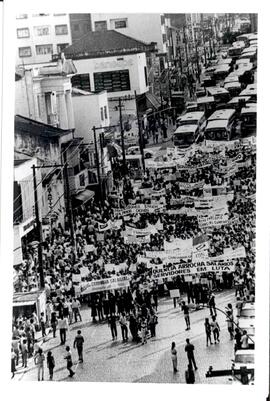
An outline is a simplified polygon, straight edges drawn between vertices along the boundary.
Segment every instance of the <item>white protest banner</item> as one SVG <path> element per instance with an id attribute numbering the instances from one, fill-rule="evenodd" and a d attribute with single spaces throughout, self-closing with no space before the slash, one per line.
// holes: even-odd
<path id="1" fill-rule="evenodd" d="M 206 250 L 202 250 L 200 251 L 196 251 L 192 252 L 192 262 L 197 262 L 202 260 L 206 260 L 208 257 L 208 251 Z"/>
<path id="2" fill-rule="evenodd" d="M 150 259 L 154 259 L 158 258 L 162 260 L 166 260 L 177 259 L 178 257 L 178 263 L 180 258 L 184 258 L 188 257 L 185 255 L 189 254 L 187 255 L 191 254 L 191 250 L 190 249 L 186 250 L 174 249 L 168 249 L 170 250 L 162 251 L 146 251 L 146 258 Z"/>
<path id="3" fill-rule="evenodd" d="M 138 255 L 137 258 L 137 262 L 138 264 L 143 263 L 147 265 L 149 264 L 149 259 L 146 257 L 144 257 L 140 255 Z"/>
<path id="4" fill-rule="evenodd" d="M 180 293 L 179 289 L 172 289 L 174 290 L 170 290 L 170 298 L 180 298 Z"/>
<path id="5" fill-rule="evenodd" d="M 85 252 L 87 253 L 91 253 L 95 251 L 95 246 L 92 244 L 88 245 L 85 245 Z"/>
<path id="6" fill-rule="evenodd" d="M 180 190 L 185 190 L 187 191 L 192 190 L 198 188 L 203 188 L 205 181 L 203 180 L 200 181 L 195 183 L 182 182 L 178 181 L 177 183 L 178 185 Z"/>
<path id="7" fill-rule="evenodd" d="M 235 249 L 229 248 L 225 248 L 224 251 L 224 256 L 227 260 L 228 259 L 245 258 L 246 256 L 246 251 L 244 246 L 242 246 Z"/>
<path id="8" fill-rule="evenodd" d="M 82 295 L 103 291 L 115 290 L 116 289 L 122 288 L 129 287 L 130 283 L 130 276 L 128 275 L 124 275 L 122 276 L 114 276 L 110 278 L 103 279 L 97 280 L 93 280 L 89 282 L 85 283 L 81 286 L 82 291 Z"/>
<path id="9" fill-rule="evenodd" d="M 86 266 L 84 266 L 80 268 L 81 277 L 86 277 L 88 276 L 90 272 L 89 273 L 89 268 Z"/>
<path id="10" fill-rule="evenodd" d="M 98 233 L 97 231 L 96 238 L 97 236 L 97 241 L 99 241 L 103 242 L 104 240 L 104 233 Z"/>
<path id="11" fill-rule="evenodd" d="M 80 296 L 81 294 L 81 286 L 79 285 L 73 285 L 75 293 L 75 296 Z"/>
<path id="12" fill-rule="evenodd" d="M 152 190 L 151 197 L 154 196 L 162 196 L 166 195 L 166 191 L 165 188 L 160 189 L 162 190 Z"/>
<path id="13" fill-rule="evenodd" d="M 108 222 L 104 223 L 99 223 L 98 221 L 98 230 L 99 232 L 103 232 L 111 229 L 111 221 L 109 220 Z"/>
<path id="14" fill-rule="evenodd" d="M 116 271 L 118 270 L 115 270 L 115 266 L 117 265 L 110 263 L 108 263 L 104 265 L 105 271 L 108 272 L 114 271 L 114 270 Z"/>
<path id="15" fill-rule="evenodd" d="M 114 229 L 120 229 L 122 225 L 122 220 L 120 219 L 116 219 L 118 220 L 111 221 L 111 228 Z"/>
<path id="16" fill-rule="evenodd" d="M 210 197 L 206 198 L 198 198 L 194 201 L 194 205 L 196 209 L 209 209 L 213 207 L 213 197 Z"/>
<path id="17" fill-rule="evenodd" d="M 140 244 L 149 243 L 150 241 L 150 235 L 142 236 L 136 236 L 128 235 L 124 237 L 124 240 L 125 244 Z"/>
<path id="18" fill-rule="evenodd" d="M 208 215 L 198 215 L 198 223 L 200 228 L 202 229 L 219 226 L 225 224 L 228 220 L 229 216 L 227 210 L 223 210 L 219 212 L 218 213 L 218 209 L 217 208 L 214 214 L 214 212 Z"/>
<path id="19" fill-rule="evenodd" d="M 82 278 L 81 275 L 82 274 L 72 274 L 72 281 L 76 283 L 80 283 Z"/>
<path id="20" fill-rule="evenodd" d="M 182 215 L 187 214 L 187 210 L 186 208 L 182 208 L 180 209 L 169 209 L 165 211 L 166 214 L 171 215 Z"/>
<path id="21" fill-rule="evenodd" d="M 235 261 L 213 261 L 207 260 L 205 261 L 186 263 L 182 263 L 178 265 L 166 266 L 156 268 L 152 270 L 152 279 L 174 277 L 178 275 L 198 274 L 210 272 L 227 272 L 229 273 L 235 270 Z"/>
<path id="22" fill-rule="evenodd" d="M 164 241 L 164 249 L 165 251 L 170 250 L 181 249 L 181 251 L 185 249 L 186 250 L 187 248 L 190 252 L 191 251 L 193 240 L 192 238 L 186 239 L 175 238 L 172 242 Z"/>
<path id="23" fill-rule="evenodd" d="M 125 231 L 127 235 L 136 236 L 142 236 L 146 235 L 155 234 L 157 233 L 157 230 L 155 226 L 154 225 L 150 225 L 146 228 L 142 229 L 133 228 L 135 227 L 126 226 L 126 231 Z"/>

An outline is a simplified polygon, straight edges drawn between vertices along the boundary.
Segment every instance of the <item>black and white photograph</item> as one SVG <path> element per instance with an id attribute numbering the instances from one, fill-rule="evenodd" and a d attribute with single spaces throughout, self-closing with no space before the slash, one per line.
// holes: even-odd
<path id="1" fill-rule="evenodd" d="M 41 13 L 46 7 L 41 3 L 33 10 L 21 7 L 14 15 L 13 28 L 14 32 L 13 57 L 9 62 L 14 82 L 14 109 L 10 111 L 14 129 L 8 136 L 12 138 L 13 166 L 9 178 L 13 191 L 11 208 L 13 224 L 12 253 L 13 265 L 7 265 L 12 283 L 9 336 L 11 365 L 9 369 L 11 384 L 29 382 L 62 382 L 224 385 L 238 389 L 256 384 L 257 284 L 258 271 L 256 226 L 257 178 L 257 66 L 257 56 L 260 51 L 260 25 L 257 13 L 233 12 L 183 12 L 179 3 L 179 11 L 158 13 L 161 8 L 152 7 L 152 11 L 123 12 L 93 12 L 90 6 L 83 12 L 73 13 L 65 6 Z"/>

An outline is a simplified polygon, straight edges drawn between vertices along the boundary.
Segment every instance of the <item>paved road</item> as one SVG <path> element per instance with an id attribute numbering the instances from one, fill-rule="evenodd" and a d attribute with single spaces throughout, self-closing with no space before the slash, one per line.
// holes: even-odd
<path id="1" fill-rule="evenodd" d="M 122 343 L 120 333 L 120 328 L 118 328 L 118 341 L 112 341 L 109 327 L 105 322 L 93 324 L 90 319 L 90 309 L 83 310 L 83 322 L 72 324 L 67 337 L 67 345 L 72 345 L 77 330 L 81 329 L 85 338 L 84 363 L 78 363 L 76 350 L 72 350 L 73 354 L 74 368 L 76 375 L 71 379 L 69 378 L 64 357 L 65 347 L 59 345 L 59 338 L 53 339 L 50 334 L 48 339 L 42 346 L 45 351 L 52 350 L 56 363 L 54 380 L 59 381 L 140 382 L 185 383 L 184 374 L 187 363 L 187 358 L 184 351 L 185 340 L 188 335 L 195 347 L 195 356 L 199 368 L 196 374 L 196 383 L 230 383 L 226 377 L 220 378 L 206 379 L 205 374 L 211 364 L 216 369 L 230 368 L 233 351 L 233 345 L 226 328 L 225 316 L 218 312 L 218 320 L 221 327 L 221 344 L 206 347 L 203 321 L 209 315 L 209 311 L 205 309 L 191 313 L 191 330 L 187 332 L 185 328 L 183 313 L 178 308 L 174 308 L 171 299 L 165 298 L 160 301 L 158 312 L 159 323 L 157 327 L 157 337 L 148 341 L 144 346 L 130 342 Z M 18 371 L 14 379 L 26 381 L 37 380 L 36 366 L 30 361 L 27 369 Z M 176 342 L 178 354 L 179 373 L 173 375 L 170 354 L 170 346 L 172 341 Z M 216 296 L 218 306 L 223 310 L 228 302 L 234 302 L 234 297 L 232 291 L 226 291 Z M 48 372 L 45 366 L 45 380 L 48 380 Z"/>

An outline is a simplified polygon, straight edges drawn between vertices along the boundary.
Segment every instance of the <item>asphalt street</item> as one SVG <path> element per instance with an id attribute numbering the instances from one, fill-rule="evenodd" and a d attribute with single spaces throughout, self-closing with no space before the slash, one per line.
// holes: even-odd
<path id="1" fill-rule="evenodd" d="M 56 364 L 54 375 L 54 381 L 126 382 L 171 383 L 185 383 L 185 370 L 187 366 L 187 357 L 184 349 L 187 336 L 195 347 L 195 357 L 198 368 L 195 375 L 196 383 L 216 383 L 230 384 L 228 377 L 206 378 L 205 375 L 210 365 L 215 369 L 230 369 L 233 353 L 233 342 L 229 340 L 229 336 L 224 315 L 218 311 L 217 319 L 221 327 L 220 344 L 213 345 L 206 347 L 204 324 L 204 318 L 210 315 L 207 308 L 190 313 L 191 325 L 191 330 L 186 332 L 183 313 L 178 306 L 174 308 L 172 300 L 168 297 L 160 300 L 158 311 L 158 321 L 156 338 L 150 340 L 144 345 L 133 343 L 130 338 L 127 343 L 122 343 L 120 326 L 118 326 L 118 339 L 112 342 L 110 329 L 106 322 L 92 323 L 89 308 L 82 310 L 83 321 L 72 324 L 68 333 L 66 345 L 72 346 L 76 331 L 80 329 L 85 339 L 84 350 L 84 363 L 78 363 L 77 351 L 72 349 L 74 368 L 76 375 L 69 379 L 64 358 L 65 352 L 65 346 L 61 346 L 58 331 L 55 340 L 50 333 L 42 346 L 45 353 L 50 349 L 53 353 Z M 37 380 L 37 369 L 32 360 L 29 360 L 28 368 L 18 370 L 13 380 L 26 381 Z M 234 303 L 234 295 L 232 291 L 225 291 L 216 295 L 216 304 L 222 311 L 229 302 Z M 178 373 L 173 373 L 170 349 L 172 340 L 176 342 L 178 357 Z M 45 363 L 45 380 L 48 380 L 48 370 Z"/>

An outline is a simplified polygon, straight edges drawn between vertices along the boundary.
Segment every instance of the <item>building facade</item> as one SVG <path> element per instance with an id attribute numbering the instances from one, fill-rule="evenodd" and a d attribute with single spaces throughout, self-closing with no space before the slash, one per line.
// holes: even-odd
<path id="1" fill-rule="evenodd" d="M 53 54 L 59 54 L 67 46 L 71 44 L 71 37 L 70 20 L 68 14 L 21 14 L 16 16 L 16 65 L 24 65 L 47 62 L 51 61 Z"/>
<path id="2" fill-rule="evenodd" d="M 78 14 L 69 14 L 70 22 L 71 35 L 72 43 L 77 40 L 81 38 L 84 35 L 92 30 L 91 25 L 91 14 L 80 13 Z"/>

